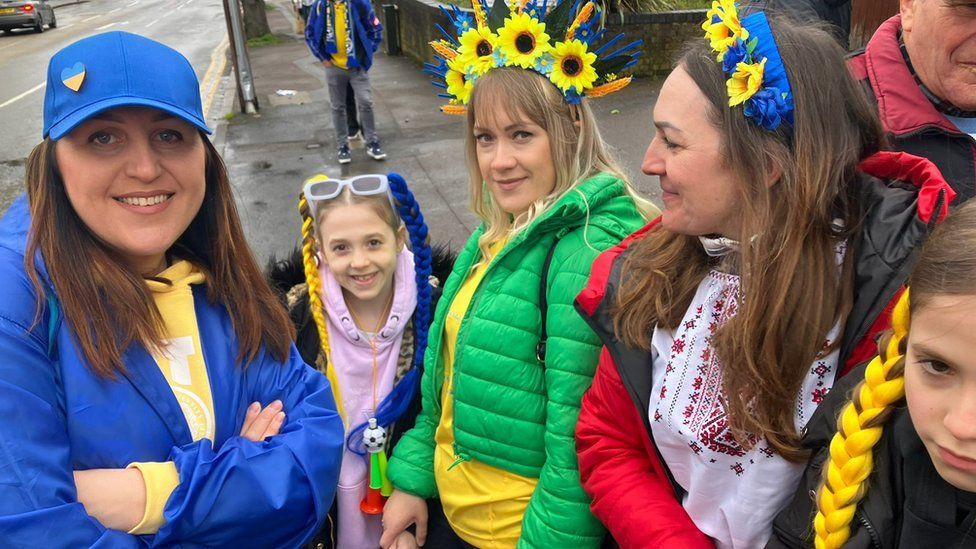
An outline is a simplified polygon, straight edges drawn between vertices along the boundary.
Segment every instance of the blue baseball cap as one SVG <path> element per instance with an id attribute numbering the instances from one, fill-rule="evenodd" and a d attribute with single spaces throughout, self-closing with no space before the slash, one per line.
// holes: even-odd
<path id="1" fill-rule="evenodd" d="M 169 113 L 182 119 L 208 134 L 213 133 L 204 121 L 198 79 L 188 60 L 177 51 L 159 42 L 127 32 L 113 31 L 82 39 L 60 50 L 50 59 L 45 96 L 43 137 L 58 140 L 78 125 L 96 114 L 121 106 L 142 106 L 154 108 Z"/>

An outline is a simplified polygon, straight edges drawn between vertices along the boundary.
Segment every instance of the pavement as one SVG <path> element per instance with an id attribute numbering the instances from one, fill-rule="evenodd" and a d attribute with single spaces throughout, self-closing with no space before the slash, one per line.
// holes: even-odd
<path id="1" fill-rule="evenodd" d="M 299 241 L 300 223 L 296 205 L 304 179 L 319 172 L 335 177 L 395 171 L 404 176 L 422 207 L 433 241 L 459 249 L 479 223 L 469 209 L 463 142 L 465 127 L 463 117 L 443 115 L 437 108 L 443 103 L 418 65 L 408 57 L 386 56 L 383 44 L 370 71 L 377 130 L 388 159 L 377 162 L 366 156 L 361 144 L 352 150 L 353 162 L 342 167 L 336 162 L 334 137 L 323 68 L 310 53 L 297 30 L 296 17 L 288 0 L 268 0 L 270 26 L 281 39 L 279 44 L 248 49 L 260 110 L 256 115 L 240 114 L 230 77 L 226 77 L 211 114 L 231 113 L 218 126 L 215 138 L 237 192 L 239 208 L 247 237 L 261 263 L 274 253 L 280 256 Z M 660 83 L 638 80 L 624 90 L 591 103 L 603 134 L 625 172 L 645 196 L 660 204 L 660 193 L 656 179 L 640 174 L 640 162 L 653 134 L 651 113 Z"/>

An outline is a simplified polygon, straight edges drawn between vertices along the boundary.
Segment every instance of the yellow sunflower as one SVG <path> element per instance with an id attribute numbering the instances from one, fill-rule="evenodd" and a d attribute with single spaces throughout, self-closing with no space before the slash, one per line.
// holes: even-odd
<path id="1" fill-rule="evenodd" d="M 557 43 L 552 53 L 554 61 L 550 79 L 557 87 L 565 93 L 575 86 L 577 94 L 582 94 L 585 90 L 590 88 L 597 78 L 596 72 L 593 66 L 597 56 L 587 50 L 587 45 L 576 39 Z"/>
<path id="2" fill-rule="evenodd" d="M 533 18 L 526 13 L 519 13 L 506 18 L 503 26 L 499 29 L 497 46 L 503 53 L 508 65 L 518 66 L 522 68 L 531 68 L 538 57 L 544 54 L 551 49 L 549 36 L 545 31 L 545 24 Z"/>
<path id="3" fill-rule="evenodd" d="M 727 81 L 727 88 L 730 99 L 729 104 L 730 107 L 743 103 L 753 96 L 760 89 L 763 80 L 766 58 L 763 58 L 761 62 L 748 64 L 746 63 L 738 63 L 736 72 Z"/>
<path id="4" fill-rule="evenodd" d="M 455 103 L 467 104 L 473 87 L 473 82 L 469 80 L 464 71 L 466 66 L 459 62 L 458 58 L 455 58 L 447 62 L 448 69 L 445 74 L 445 82 L 447 86 L 447 93 L 455 98 Z"/>
<path id="5" fill-rule="evenodd" d="M 464 32 L 459 38 L 458 59 L 469 72 L 478 76 L 482 75 L 493 67 L 492 54 L 497 44 L 498 38 L 488 27 L 477 27 Z"/>
<path id="6" fill-rule="evenodd" d="M 726 50 L 739 38 L 746 42 L 749 36 L 748 31 L 741 25 L 734 0 L 713 0 L 711 9 L 707 11 L 706 19 L 701 28 L 705 31 L 705 36 L 709 41 L 713 50 L 718 53 L 717 60 L 721 61 Z"/>

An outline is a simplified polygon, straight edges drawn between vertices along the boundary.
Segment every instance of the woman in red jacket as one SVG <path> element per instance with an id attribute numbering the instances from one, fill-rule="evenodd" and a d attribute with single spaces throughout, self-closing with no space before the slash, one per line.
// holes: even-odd
<path id="1" fill-rule="evenodd" d="M 890 153 L 875 154 L 883 138 L 876 115 L 844 68 L 842 49 L 822 30 L 793 26 L 757 13 L 739 21 L 732 0 L 715 1 L 705 28 L 710 40 L 687 50 L 663 86 L 654 110 L 656 133 L 643 160 L 643 172 L 659 176 L 665 207 L 664 215 L 595 261 L 589 286 L 579 295 L 578 306 L 605 343 L 594 384 L 585 396 L 577 429 L 580 472 L 595 514 L 623 547 L 758 547 L 768 539 L 771 521 L 793 492 L 806 460 L 801 440 L 806 421 L 846 366 L 872 353 L 860 344 L 886 322 L 883 313 L 905 278 L 912 253 L 953 194 L 933 166 L 923 159 Z M 891 186 L 876 178 L 909 181 Z"/>

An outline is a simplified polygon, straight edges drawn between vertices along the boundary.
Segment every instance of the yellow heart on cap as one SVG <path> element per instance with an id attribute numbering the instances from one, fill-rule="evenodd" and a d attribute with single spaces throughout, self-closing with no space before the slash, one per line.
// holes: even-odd
<path id="1" fill-rule="evenodd" d="M 86 76 L 86 70 L 84 66 L 81 62 L 76 62 L 73 66 L 63 69 L 61 73 L 62 83 L 68 88 L 75 92 L 79 91 Z"/>

